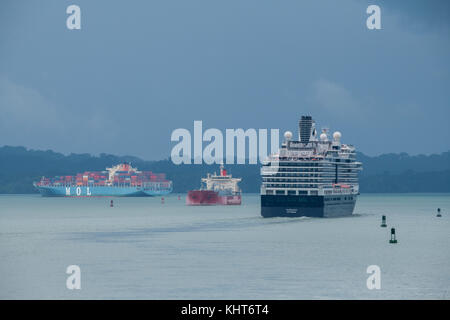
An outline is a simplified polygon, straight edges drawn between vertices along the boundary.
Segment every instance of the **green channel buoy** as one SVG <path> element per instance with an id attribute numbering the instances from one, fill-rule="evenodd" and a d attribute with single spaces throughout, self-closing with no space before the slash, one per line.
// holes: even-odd
<path id="1" fill-rule="evenodd" d="M 395 231 L 395 228 L 391 228 L 391 238 L 389 242 L 389 243 L 393 244 L 397 243 Z"/>
<path id="2" fill-rule="evenodd" d="M 382 219 L 381 227 L 387 227 L 386 220 L 386 216 L 384 215 L 383 214 Z"/>

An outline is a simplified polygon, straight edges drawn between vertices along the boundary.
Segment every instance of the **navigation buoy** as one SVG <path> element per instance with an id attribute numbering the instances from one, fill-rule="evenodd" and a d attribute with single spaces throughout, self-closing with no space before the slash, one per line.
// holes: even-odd
<path id="1" fill-rule="evenodd" d="M 391 238 L 389 242 L 389 243 L 393 243 L 391 244 L 397 243 L 395 231 L 395 228 L 391 228 Z"/>
<path id="2" fill-rule="evenodd" d="M 161 203 L 164 204 L 164 197 L 161 198 Z"/>
<path id="3" fill-rule="evenodd" d="M 438 214 L 437 212 L 437 217 L 442 217 L 441 213 L 441 209 L 439 207 L 437 210 Z"/>
<path id="4" fill-rule="evenodd" d="M 178 200 L 181 200 L 181 198 L 179 194 L 178 196 Z"/>
<path id="5" fill-rule="evenodd" d="M 386 216 L 384 215 L 382 215 L 382 220 L 381 227 L 387 227 L 386 220 Z"/>
<path id="6" fill-rule="evenodd" d="M 111 200 L 110 203 L 110 207 L 114 207 L 113 200 Z"/>

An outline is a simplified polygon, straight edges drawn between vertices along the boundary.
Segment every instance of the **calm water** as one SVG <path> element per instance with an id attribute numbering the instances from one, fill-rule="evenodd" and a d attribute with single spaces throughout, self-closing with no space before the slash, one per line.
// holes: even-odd
<path id="1" fill-rule="evenodd" d="M 403 299 L 450 298 L 450 194 L 362 195 L 358 200 L 354 217 L 329 219 L 311 218 L 282 218 L 264 219 L 259 216 L 259 196 L 246 194 L 241 207 L 188 207 L 174 195 L 166 198 L 165 205 L 157 198 L 115 198 L 115 208 L 109 208 L 110 198 L 44 198 L 32 195 L 0 196 L 0 298 L 63 299 L 267 299 Z M 66 267 L 75 264 L 81 267 L 81 290 L 67 290 L 66 285 Z M 381 290 L 368 290 L 366 286 L 366 267 L 374 264 L 381 267 Z M 382 213 L 387 215 L 388 227 L 396 226 L 399 243 L 394 245 L 388 243 L 390 228 L 379 228 Z M 436 218 L 436 207 L 442 207 L 444 217 Z"/>

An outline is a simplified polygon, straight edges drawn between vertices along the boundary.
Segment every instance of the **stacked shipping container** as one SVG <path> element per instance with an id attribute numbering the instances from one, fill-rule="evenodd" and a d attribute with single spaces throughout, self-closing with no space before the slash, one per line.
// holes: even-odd
<path id="1" fill-rule="evenodd" d="M 140 186 L 144 183 L 153 182 L 169 183 L 164 173 L 154 173 L 151 171 L 123 171 L 116 171 L 113 176 L 112 180 L 109 180 L 108 173 L 107 171 L 86 171 L 82 173 L 79 173 L 74 176 L 66 175 L 68 176 L 57 176 L 50 178 L 43 177 L 39 183 L 41 185 L 70 186 L 87 186 L 92 185 L 96 186 L 115 185 Z"/>

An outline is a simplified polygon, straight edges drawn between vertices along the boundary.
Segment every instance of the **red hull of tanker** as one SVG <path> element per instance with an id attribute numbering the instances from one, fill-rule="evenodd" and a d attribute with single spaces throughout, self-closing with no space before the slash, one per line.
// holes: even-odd
<path id="1" fill-rule="evenodd" d="M 235 195 L 225 196 L 227 195 L 222 196 L 217 192 L 210 190 L 193 190 L 189 191 L 186 199 L 186 205 L 241 205 L 241 195 Z"/>

